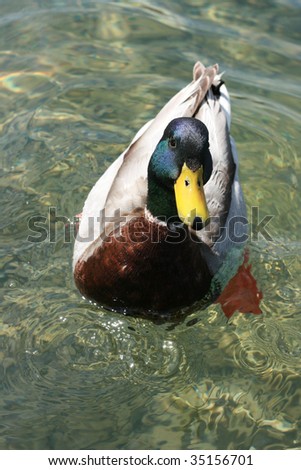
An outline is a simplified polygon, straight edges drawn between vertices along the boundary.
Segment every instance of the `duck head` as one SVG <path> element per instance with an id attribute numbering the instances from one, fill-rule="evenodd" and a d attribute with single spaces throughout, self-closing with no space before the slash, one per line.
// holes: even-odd
<path id="1" fill-rule="evenodd" d="M 148 168 L 148 181 L 147 210 L 155 217 L 166 222 L 180 220 L 193 229 L 198 230 L 205 226 L 209 219 L 209 215 L 203 187 L 210 178 L 212 171 L 212 159 L 209 149 L 209 139 L 207 127 L 199 120 L 195 118 L 178 118 L 171 121 L 166 128 L 163 135 L 151 157 Z"/>

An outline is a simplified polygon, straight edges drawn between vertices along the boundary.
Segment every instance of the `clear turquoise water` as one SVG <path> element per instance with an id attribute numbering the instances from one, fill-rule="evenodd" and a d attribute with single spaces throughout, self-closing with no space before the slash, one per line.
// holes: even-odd
<path id="1" fill-rule="evenodd" d="M 300 37 L 301 1 L 221 1 L 215 3 L 195 0 L 142 2 L 72 1 L 23 1 L 10 0 L 0 3 L 0 48 L 1 248 L 0 385 L 0 449 L 288 449 L 301 447 L 301 343 L 300 148 L 301 86 L 300 79 Z M 129 318 L 97 309 L 81 298 L 74 286 L 71 271 L 72 243 L 64 243 L 64 224 L 58 224 L 55 242 L 33 243 L 28 242 L 28 219 L 35 215 L 49 217 L 49 207 L 56 207 L 58 215 L 70 217 L 80 212 L 88 191 L 103 171 L 122 151 L 142 124 L 153 116 L 167 99 L 190 80 L 192 65 L 198 58 L 206 64 L 219 63 L 232 96 L 233 110 L 232 133 L 236 140 L 241 163 L 241 178 L 248 207 L 259 206 L 260 216 L 274 215 L 268 227 L 273 240 L 253 240 L 250 246 L 253 273 L 263 294 L 262 316 L 244 315 L 237 312 L 228 323 L 219 306 L 214 305 L 202 312 L 195 311 L 179 325 L 157 325 L 142 319 Z"/>

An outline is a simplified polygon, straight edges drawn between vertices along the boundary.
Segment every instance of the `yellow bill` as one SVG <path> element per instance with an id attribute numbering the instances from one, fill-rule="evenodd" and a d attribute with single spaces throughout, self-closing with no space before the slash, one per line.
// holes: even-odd
<path id="1" fill-rule="evenodd" d="M 195 171 L 190 170 L 185 163 L 180 174 L 174 185 L 176 204 L 179 218 L 187 225 L 192 227 L 196 218 L 201 218 L 204 227 L 206 220 L 209 219 L 209 214 L 203 188 L 203 167 Z"/>

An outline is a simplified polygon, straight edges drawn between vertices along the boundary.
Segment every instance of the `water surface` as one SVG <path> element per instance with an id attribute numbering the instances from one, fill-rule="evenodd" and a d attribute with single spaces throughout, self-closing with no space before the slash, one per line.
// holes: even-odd
<path id="1" fill-rule="evenodd" d="M 22 1 L 1 1 L 0 20 L 1 274 L 0 365 L 0 449 L 288 449 L 301 447 L 301 341 L 300 147 L 301 88 L 300 79 L 300 35 L 301 1 L 222 1 L 216 3 L 192 0 L 147 2 L 67 1 Z M 232 133 L 236 141 L 241 164 L 240 172 L 249 214 L 253 205 L 259 207 L 260 217 L 274 215 L 268 227 L 272 239 L 254 238 L 249 245 L 253 274 L 263 295 L 261 316 L 245 315 L 237 311 L 228 323 L 219 305 L 213 305 L 204 311 L 194 311 L 179 325 L 156 325 L 151 322 L 102 311 L 81 298 L 73 283 L 71 271 L 72 241 L 66 242 L 64 223 L 58 223 L 51 242 L 33 243 L 29 241 L 28 219 L 37 215 L 49 219 L 49 209 L 54 206 L 59 216 L 71 218 L 81 210 L 88 192 L 99 176 L 128 144 L 137 130 L 160 109 L 163 103 L 190 80 L 193 63 L 199 59 L 206 64 L 219 63 L 232 98 L 233 112 Z"/>

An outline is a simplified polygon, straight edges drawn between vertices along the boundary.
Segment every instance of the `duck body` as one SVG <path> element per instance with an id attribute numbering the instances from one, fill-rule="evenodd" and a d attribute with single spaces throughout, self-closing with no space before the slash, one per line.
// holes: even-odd
<path id="1" fill-rule="evenodd" d="M 164 311 L 182 306 L 189 305 L 208 292 L 212 277 L 200 250 L 200 242 L 196 239 L 192 241 L 186 229 L 178 230 L 173 230 L 148 218 L 142 208 L 134 217 L 120 229 L 110 234 L 103 243 L 86 261 L 79 261 L 76 270 L 76 282 L 79 288 L 86 297 L 104 305 L 114 305 L 115 309 L 143 310 Z"/>
<path id="2" fill-rule="evenodd" d="M 231 252 L 242 248 L 245 241 L 246 223 L 233 224 L 233 218 L 238 217 L 242 221 L 245 216 L 245 207 L 238 177 L 238 162 L 234 143 L 230 136 L 230 99 L 216 66 L 205 68 L 199 61 L 194 68 L 193 81 L 170 100 L 153 120 L 146 124 L 138 133 L 128 148 L 108 169 L 92 189 L 85 203 L 74 249 L 73 267 L 75 282 L 81 293 L 87 298 L 105 307 L 123 312 L 148 313 L 172 312 L 206 298 L 213 300 L 217 297 L 222 287 L 235 273 L 238 267 L 236 261 L 231 263 Z M 231 267 L 220 279 L 218 273 L 225 271 L 222 265 L 230 260 Z"/>

